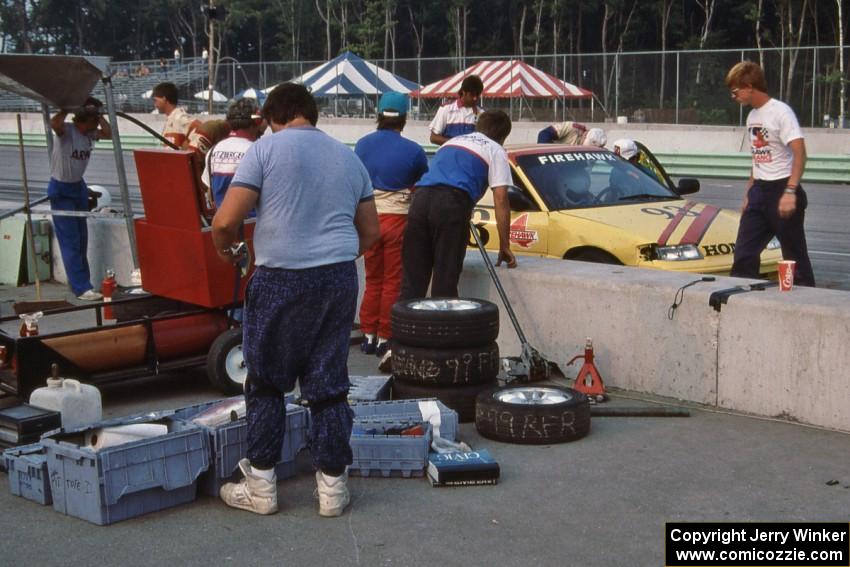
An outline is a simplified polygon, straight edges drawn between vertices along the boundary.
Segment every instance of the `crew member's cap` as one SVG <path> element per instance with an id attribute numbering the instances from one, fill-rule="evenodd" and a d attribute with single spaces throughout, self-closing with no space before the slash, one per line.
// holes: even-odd
<path id="1" fill-rule="evenodd" d="M 226 120 L 249 120 L 262 118 L 256 104 L 252 99 L 246 98 L 240 98 L 232 103 L 228 108 L 226 116 Z"/>
<path id="2" fill-rule="evenodd" d="M 378 113 L 388 117 L 406 116 L 409 104 L 409 98 L 407 94 L 396 92 L 386 92 L 381 96 L 378 107 Z"/>
<path id="3" fill-rule="evenodd" d="M 592 128 L 587 131 L 584 141 L 584 145 L 590 145 L 600 147 L 604 147 L 607 142 L 607 137 L 603 129 L 599 128 Z"/>
<path id="4" fill-rule="evenodd" d="M 629 160 L 638 154 L 638 150 L 634 140 L 625 138 L 615 141 L 613 146 L 615 154 L 619 155 L 624 159 Z"/>

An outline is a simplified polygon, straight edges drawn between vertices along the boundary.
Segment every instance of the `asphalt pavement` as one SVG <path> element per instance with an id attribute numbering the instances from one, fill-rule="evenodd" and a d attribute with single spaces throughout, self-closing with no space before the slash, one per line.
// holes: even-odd
<path id="1" fill-rule="evenodd" d="M 326 565 L 486 565 L 663 566 L 665 521 L 831 521 L 848 522 L 850 511 L 850 435 L 785 422 L 712 411 L 691 404 L 689 418 L 593 418 L 590 436 L 574 443 L 547 446 L 512 445 L 481 439 L 472 423 L 460 426 L 460 437 L 475 448 L 488 448 L 501 465 L 502 475 L 498 486 L 433 488 L 423 478 L 350 478 L 353 505 L 340 519 L 319 518 L 309 453 L 299 454 L 297 477 L 278 484 L 280 512 L 268 518 L 230 509 L 216 499 L 204 496 L 192 503 L 103 527 L 61 514 L 0 489 L 0 564 L 9 565 Z M 137 380 L 102 388 L 105 416 L 117 416 L 144 410 L 168 409 L 219 397 L 199 371 Z M 617 390 L 609 403 L 619 406 L 672 404 L 676 402 Z M 377 358 L 363 355 L 354 346 L 349 355 L 349 374 L 377 374 Z M 9 314 L 12 301 L 33 296 L 33 289 L 0 286 L 0 313 Z M 66 293 L 61 286 L 49 283 L 44 292 L 52 298 Z M 0 473 L 0 488 L 7 480 Z"/>

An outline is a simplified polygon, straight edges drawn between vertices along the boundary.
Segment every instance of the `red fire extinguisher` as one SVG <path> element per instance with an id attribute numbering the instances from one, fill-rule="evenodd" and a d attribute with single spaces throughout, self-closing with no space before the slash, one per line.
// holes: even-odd
<path id="1" fill-rule="evenodd" d="M 103 296 L 103 301 L 106 303 L 112 302 L 112 296 L 117 286 L 114 270 L 110 270 L 106 270 L 105 276 L 101 286 L 101 292 Z M 114 318 L 111 306 L 106 304 L 103 309 L 103 315 L 104 319 L 112 319 Z"/>

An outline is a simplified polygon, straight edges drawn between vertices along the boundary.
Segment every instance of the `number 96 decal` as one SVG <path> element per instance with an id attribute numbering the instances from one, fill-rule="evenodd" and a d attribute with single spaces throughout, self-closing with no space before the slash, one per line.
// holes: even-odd
<path id="1" fill-rule="evenodd" d="M 672 205 L 667 205 L 662 207 L 645 207 L 640 209 L 642 213 L 658 216 L 663 216 L 669 220 L 674 218 L 678 214 L 682 214 L 687 217 L 697 217 L 699 213 L 691 209 L 686 209 L 683 207 Z"/>

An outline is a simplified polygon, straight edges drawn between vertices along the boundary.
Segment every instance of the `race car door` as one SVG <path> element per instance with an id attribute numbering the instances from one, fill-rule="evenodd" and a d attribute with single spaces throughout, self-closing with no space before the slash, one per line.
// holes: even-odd
<path id="1" fill-rule="evenodd" d="M 525 188 L 518 176 L 514 174 L 515 187 L 510 188 L 509 193 L 511 208 L 511 222 L 509 234 L 512 251 L 517 254 L 545 256 L 548 251 L 548 213 L 541 210 Z M 488 190 L 473 210 L 473 222 L 478 227 L 480 236 L 487 250 L 497 252 L 499 248 L 499 242 L 492 191 Z M 476 247 L 475 241 L 470 234 L 469 246 Z"/>

